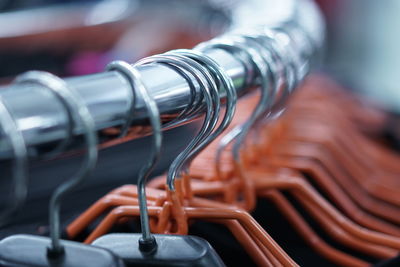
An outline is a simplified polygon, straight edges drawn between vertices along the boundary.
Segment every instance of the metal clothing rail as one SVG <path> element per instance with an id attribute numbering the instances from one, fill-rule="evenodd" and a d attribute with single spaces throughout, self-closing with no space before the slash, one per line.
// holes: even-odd
<path id="1" fill-rule="evenodd" d="M 203 5 L 207 3 L 221 9 L 230 16 L 231 24 L 222 37 L 211 40 L 214 44 L 238 34 L 253 34 L 264 35 L 281 48 L 281 55 L 285 56 L 283 63 L 285 68 L 291 67 L 295 75 L 285 79 L 295 79 L 291 83 L 299 83 L 309 71 L 323 43 L 324 35 L 324 24 L 316 4 L 310 0 L 245 0 L 241 1 L 197 1 Z M 37 85 L 23 84 L 17 84 L 4 87 L 0 89 L 0 96 L 15 121 L 25 140 L 26 145 L 30 148 L 54 144 L 68 137 L 69 120 L 68 115 L 62 105 L 53 94 Z M 64 79 L 68 87 L 76 92 L 82 98 L 95 122 L 96 129 L 100 131 L 112 127 L 117 127 L 124 124 L 131 99 L 131 84 L 122 74 L 116 71 L 106 71 L 101 73 Z M 173 69 L 161 64 L 151 64 L 137 67 L 139 72 L 150 94 L 155 100 L 164 119 L 164 124 L 175 119 L 174 125 L 178 126 L 188 119 L 184 116 L 178 116 L 190 105 L 192 98 L 192 91 L 187 81 L 183 76 Z M 233 80 L 238 95 L 243 95 L 257 84 L 257 78 L 252 69 L 251 63 L 225 50 L 216 48 L 204 52 L 221 66 Z M 136 114 L 132 121 L 132 126 L 148 123 L 144 119 L 146 115 L 143 99 L 137 98 L 135 105 Z M 82 128 L 79 124 L 74 126 L 73 131 L 74 135 L 82 134 Z M 192 118 L 200 116 L 204 110 L 197 109 L 196 114 L 189 114 Z M 161 4 L 169 1 L 155 1 Z M 180 5 L 185 6 L 185 0 Z M 221 93 L 222 99 L 225 94 Z"/>

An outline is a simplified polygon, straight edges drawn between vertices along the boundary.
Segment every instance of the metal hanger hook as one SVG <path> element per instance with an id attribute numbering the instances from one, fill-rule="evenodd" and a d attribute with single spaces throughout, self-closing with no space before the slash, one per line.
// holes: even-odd
<path id="1" fill-rule="evenodd" d="M 142 80 L 140 74 L 135 67 L 139 64 L 131 65 L 123 61 L 115 61 L 110 64 L 110 68 L 119 72 L 128 78 L 132 86 L 132 90 L 136 96 L 142 99 L 146 107 L 153 133 L 152 137 L 153 141 L 152 149 L 150 155 L 150 159 L 144 167 L 140 170 L 137 183 L 138 185 L 138 192 L 142 237 L 139 241 L 139 248 L 143 251 L 150 252 L 157 248 L 157 244 L 155 239 L 150 230 L 147 202 L 146 189 L 146 183 L 161 155 L 162 143 L 163 138 L 160 114 L 159 110 L 155 101 L 148 91 L 145 85 L 140 81 Z"/>
<path id="2" fill-rule="evenodd" d="M 191 162 L 195 156 L 199 154 L 202 150 L 219 136 L 228 127 L 232 120 L 236 110 L 237 96 L 236 90 L 232 79 L 231 78 L 218 63 L 208 56 L 201 51 L 180 49 L 181 50 L 173 50 L 167 54 L 179 54 L 183 56 L 191 58 L 197 61 L 205 66 L 213 76 L 216 79 L 218 88 L 220 95 L 223 95 L 226 91 L 226 97 L 227 101 L 224 116 L 219 126 L 213 133 L 203 140 L 203 142 L 193 149 L 189 155 L 182 164 L 187 172 Z"/>
<path id="3" fill-rule="evenodd" d="M 215 108 L 217 99 L 215 94 L 211 95 L 209 87 L 209 83 L 213 78 L 208 79 L 204 76 L 208 73 L 203 71 L 203 67 L 194 67 L 193 64 L 199 64 L 190 59 L 184 60 L 180 57 L 162 54 L 160 55 L 152 56 L 139 61 L 137 64 L 143 65 L 146 64 L 165 64 L 174 66 L 191 75 L 193 79 L 197 84 L 194 86 L 200 90 L 195 90 L 201 93 L 206 105 L 206 112 L 203 123 L 198 133 L 187 146 L 178 156 L 171 165 L 169 170 L 169 174 L 167 177 L 167 183 L 168 187 L 171 191 L 175 191 L 174 180 L 172 178 L 176 172 L 179 165 L 186 156 L 203 138 L 209 131 L 215 127 L 216 122 L 214 118 L 217 109 Z"/>
<path id="4" fill-rule="evenodd" d="M 134 88 L 134 81 L 133 81 L 131 76 L 124 71 L 120 71 L 123 69 L 125 70 L 125 68 L 120 66 L 122 65 L 126 66 L 125 65 L 123 61 L 112 61 L 105 67 L 106 71 L 118 71 L 128 79 L 130 86 L 128 101 L 128 110 L 126 114 L 126 119 L 124 124 L 121 129 L 121 131 L 119 137 L 121 138 L 125 136 L 128 132 L 134 117 L 134 112 L 136 101 L 136 97 L 134 92 L 132 88 Z"/>
<path id="5" fill-rule="evenodd" d="M 243 126 L 242 131 L 236 139 L 233 149 L 234 158 L 237 162 L 241 162 L 240 157 L 240 150 L 247 135 L 250 130 L 254 125 L 256 123 L 267 114 L 271 112 L 271 108 L 274 102 L 277 89 L 276 86 L 276 82 L 273 75 L 274 71 L 271 70 L 272 59 L 268 50 L 260 44 L 258 38 L 254 36 L 249 35 L 247 36 L 242 36 L 239 38 L 244 40 L 248 47 L 247 51 L 251 54 L 256 68 L 260 75 L 260 83 L 261 97 L 250 118 Z"/>
<path id="6" fill-rule="evenodd" d="M 56 189 L 51 198 L 49 208 L 49 219 L 50 229 L 51 245 L 48 249 L 48 256 L 57 256 L 63 253 L 64 249 L 60 241 L 60 208 L 63 197 L 68 193 L 83 183 L 94 169 L 98 158 L 97 141 L 97 136 L 94 121 L 87 107 L 80 97 L 67 87 L 65 82 L 56 76 L 46 72 L 38 71 L 31 71 L 17 77 L 16 82 L 21 83 L 37 84 L 51 91 L 64 105 L 66 109 L 73 117 L 75 125 L 81 125 L 83 134 L 86 142 L 86 149 L 85 158 L 79 170 L 66 182 L 62 184 Z"/>
<path id="7" fill-rule="evenodd" d="M 176 159 L 172 163 L 167 174 L 167 183 L 170 189 L 174 190 L 175 181 L 180 175 L 185 163 L 189 163 L 192 156 L 198 151 L 197 149 L 202 147 L 204 140 L 211 135 L 218 122 L 220 111 L 220 96 L 217 85 L 214 78 L 206 67 L 197 61 L 180 52 L 171 52 L 164 55 L 168 57 L 173 57 L 187 63 L 192 68 L 198 71 L 196 79 L 200 81 L 203 79 L 201 86 L 203 94 L 207 91 L 211 98 L 210 105 L 212 106 L 207 106 L 207 110 L 209 116 L 205 118 L 202 129 L 200 130 L 198 134 L 189 144 L 184 151 L 180 153 Z"/>
<path id="8" fill-rule="evenodd" d="M 229 144 L 236 140 L 235 147 L 233 150 L 235 160 L 239 160 L 239 148 L 251 126 L 255 123 L 268 107 L 268 104 L 273 102 L 273 97 L 275 90 L 273 80 L 274 79 L 267 74 L 271 73 L 268 63 L 267 57 L 263 48 L 256 44 L 256 40 L 251 40 L 251 37 L 246 38 L 237 36 L 230 36 L 229 34 L 228 39 L 221 38 L 218 43 L 211 43 L 203 45 L 201 49 L 211 49 L 219 48 L 236 55 L 239 54 L 244 54 L 252 63 L 252 68 L 261 75 L 260 83 L 261 97 L 249 120 L 245 123 L 237 126 L 227 134 L 222 139 L 218 148 L 215 163 L 217 173 L 221 174 L 220 165 L 219 163 L 222 157 L 222 153 Z M 260 50 L 264 54 L 262 55 L 258 54 Z"/>

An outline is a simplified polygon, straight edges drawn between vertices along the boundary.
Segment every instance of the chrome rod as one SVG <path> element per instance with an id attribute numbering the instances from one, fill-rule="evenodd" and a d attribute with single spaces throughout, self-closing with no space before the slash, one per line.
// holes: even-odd
<path id="1" fill-rule="evenodd" d="M 316 4 L 311 0 L 258 0 L 222 1 L 210 1 L 214 7 L 225 9 L 231 18 L 231 24 L 222 38 L 226 40 L 230 36 L 241 32 L 246 33 L 261 32 L 273 42 L 278 42 L 283 50 L 282 54 L 292 61 L 299 83 L 310 70 L 323 43 L 324 33 L 324 24 Z M 42 145 L 54 144 L 68 137 L 68 128 L 69 119 L 61 104 L 54 95 L 37 85 L 31 85 L 23 84 L 6 86 L 0 89 L 0 95 L 23 135 L 28 147 L 33 148 Z M 82 98 L 94 120 L 96 129 L 100 131 L 112 127 L 116 127 L 124 125 L 130 101 L 129 100 L 132 88 L 128 80 L 117 71 L 110 71 L 94 74 L 64 79 L 68 87 Z M 151 96 L 156 102 L 159 108 L 161 116 L 172 120 L 188 107 L 192 98 L 191 92 L 187 80 L 172 68 L 159 64 L 153 64 L 138 67 L 139 72 Z M 221 66 L 233 80 L 236 89 L 239 96 L 246 93 L 257 84 L 257 78 L 253 74 L 250 62 L 245 62 L 233 54 L 221 49 L 214 49 L 204 52 Z M 137 98 L 136 103 L 137 116 L 132 120 L 132 126 L 148 124 L 145 119 L 146 111 L 143 99 Z M 82 125 L 76 124 L 73 130 L 75 135 L 82 134 Z M 185 122 L 188 118 L 182 117 L 175 123 L 176 127 Z M 201 109 L 196 113 L 194 117 L 202 115 Z M 277 29 L 272 36 L 269 30 Z M 218 37 L 210 41 L 218 42 Z M 183 0 L 181 6 L 186 5 Z"/>

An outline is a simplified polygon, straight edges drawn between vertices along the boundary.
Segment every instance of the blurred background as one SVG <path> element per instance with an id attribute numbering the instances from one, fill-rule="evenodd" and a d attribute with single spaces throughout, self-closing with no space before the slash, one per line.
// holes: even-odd
<path id="1" fill-rule="evenodd" d="M 180 47 L 189 48 L 219 32 L 206 31 L 199 19 L 188 20 L 187 18 L 199 18 L 209 22 L 211 17 L 222 19 L 223 15 L 214 16 L 216 11 L 209 8 L 199 9 L 189 1 L 183 12 L 180 4 L 171 1 L 170 12 L 165 12 L 163 4 L 157 9 L 157 5 L 152 5 L 151 11 L 147 12 L 142 8 L 137 12 L 138 1 L 122 0 L 94 0 L 74 1 L 50 0 L 6 1 L 2 0 L 0 6 L 0 25 L 8 25 L 0 30 L 0 75 L 3 79 L 10 78 L 21 72 L 32 69 L 47 70 L 62 76 L 82 75 L 102 71 L 110 61 L 117 59 L 133 62 L 142 57 Z M 210 25 L 209 29 L 222 29 L 217 25 Z M 218 24 L 217 19 L 212 19 L 214 23 Z M 196 13 L 203 13 L 201 17 Z"/>
<path id="2" fill-rule="evenodd" d="M 400 59 L 399 43 L 400 39 L 400 21 L 398 16 L 400 9 L 400 1 L 394 0 L 381 1 L 367 0 L 317 0 L 326 16 L 328 27 L 328 36 L 324 68 L 343 83 L 365 95 L 385 108 L 396 113 L 400 113 L 400 92 L 398 86 L 400 79 L 399 71 Z"/>

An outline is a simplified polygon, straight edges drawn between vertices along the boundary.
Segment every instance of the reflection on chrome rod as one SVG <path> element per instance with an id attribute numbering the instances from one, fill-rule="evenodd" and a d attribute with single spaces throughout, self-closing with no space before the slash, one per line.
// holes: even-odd
<path id="1" fill-rule="evenodd" d="M 252 0 L 250 1 L 238 1 L 229 7 L 230 14 L 232 23 L 225 34 L 209 41 L 213 44 L 235 42 L 242 36 L 253 36 L 252 41 L 247 38 L 242 38 L 242 46 L 249 46 L 254 40 L 263 46 L 267 46 L 276 57 L 274 64 L 277 66 L 275 75 L 282 81 L 293 87 L 301 81 L 309 70 L 323 42 L 323 24 L 318 9 L 311 0 L 290 0 L 280 1 Z M 23 135 L 27 146 L 34 148 L 41 145 L 56 144 L 69 137 L 70 121 L 62 105 L 55 97 L 39 85 L 25 83 L 12 85 L 1 89 L 0 95 Z M 137 67 L 143 82 L 158 105 L 164 126 L 177 126 L 201 115 L 205 110 L 198 84 L 193 76 L 186 76 L 169 66 L 155 63 Z M 130 81 L 117 71 L 108 71 L 101 73 L 65 79 L 67 86 L 82 98 L 94 120 L 96 129 L 100 131 L 113 127 L 121 127 L 126 123 L 127 113 L 132 107 L 130 106 L 132 89 Z M 239 53 L 216 47 L 212 49 L 208 49 L 203 52 L 220 65 L 233 81 L 238 95 L 242 95 L 260 82 L 254 73 L 251 61 Z M 133 115 L 132 126 L 147 126 L 146 111 L 143 99 L 139 97 L 134 102 L 137 113 Z M 73 136 L 82 134 L 82 126 L 78 123 L 73 125 Z M 195 50 L 207 46 L 207 42 L 199 45 Z M 221 90 L 221 98 L 225 97 L 224 90 Z M 223 5 L 217 5 L 213 7 L 227 8 Z M 135 136 L 145 135 L 143 131 Z"/>

